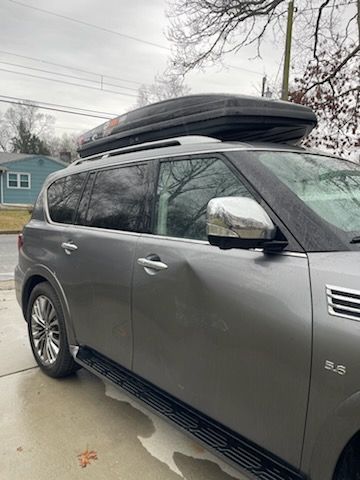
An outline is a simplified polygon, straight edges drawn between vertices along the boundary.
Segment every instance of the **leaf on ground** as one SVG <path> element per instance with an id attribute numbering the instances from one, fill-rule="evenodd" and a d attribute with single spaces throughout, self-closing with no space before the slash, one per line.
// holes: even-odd
<path id="1" fill-rule="evenodd" d="M 90 450 L 86 449 L 85 451 L 78 455 L 79 461 L 81 468 L 85 468 L 87 465 L 91 464 L 91 460 L 96 460 L 98 459 L 97 454 L 94 450 Z"/>
<path id="2" fill-rule="evenodd" d="M 200 454 L 205 452 L 205 449 L 201 446 L 195 442 L 192 442 L 192 445 L 194 449 L 197 453 L 201 453 Z"/>

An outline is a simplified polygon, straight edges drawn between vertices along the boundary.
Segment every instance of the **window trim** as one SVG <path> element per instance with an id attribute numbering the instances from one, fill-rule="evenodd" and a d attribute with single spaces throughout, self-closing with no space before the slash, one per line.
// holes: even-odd
<path id="1" fill-rule="evenodd" d="M 24 172 L 7 171 L 7 189 L 29 190 L 31 189 L 31 173 L 25 172 Z M 21 175 L 26 175 L 28 179 L 28 186 L 26 187 L 22 187 L 21 184 Z M 18 186 L 10 186 L 10 175 L 16 175 L 17 185 Z"/>
<path id="2" fill-rule="evenodd" d="M 85 173 L 87 173 L 80 196 L 79 197 L 74 216 L 72 224 L 74 226 L 85 226 L 78 223 L 79 213 L 79 207 L 81 203 L 84 193 L 89 183 L 91 187 L 89 200 L 86 209 L 85 219 L 87 217 L 87 213 L 89 208 L 90 202 L 91 197 L 98 172 L 93 170 L 89 170 Z"/>

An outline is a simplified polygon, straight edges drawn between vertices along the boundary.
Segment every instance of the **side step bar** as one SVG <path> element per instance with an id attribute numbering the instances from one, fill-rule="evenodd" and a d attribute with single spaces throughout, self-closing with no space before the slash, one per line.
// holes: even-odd
<path id="1" fill-rule="evenodd" d="M 135 374 L 102 356 L 93 350 L 81 347 L 74 356 L 77 362 L 98 376 L 111 382 L 148 406 L 152 410 L 176 424 L 180 429 L 190 434 L 206 447 L 236 467 L 262 480 L 305 480 L 305 477 L 273 455 L 208 417 L 193 409 Z"/>

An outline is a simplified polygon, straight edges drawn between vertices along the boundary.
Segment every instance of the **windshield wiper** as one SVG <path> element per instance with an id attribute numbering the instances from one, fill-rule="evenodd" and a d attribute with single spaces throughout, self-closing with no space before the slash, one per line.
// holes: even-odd
<path id="1" fill-rule="evenodd" d="M 360 236 L 355 236 L 355 238 L 354 236 L 350 242 L 351 244 L 360 243 Z"/>

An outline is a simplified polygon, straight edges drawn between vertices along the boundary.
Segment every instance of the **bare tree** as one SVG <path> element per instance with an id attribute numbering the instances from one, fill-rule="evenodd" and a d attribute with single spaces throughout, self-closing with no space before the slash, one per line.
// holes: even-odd
<path id="1" fill-rule="evenodd" d="M 4 151 L 8 152 L 34 148 L 36 149 L 40 148 L 44 150 L 46 142 L 46 137 L 52 133 L 55 120 L 53 116 L 41 114 L 37 108 L 25 103 L 8 108 L 5 113 L 0 116 L 0 148 Z M 36 152 L 21 151 L 21 153 L 40 153 Z"/>
<path id="2" fill-rule="evenodd" d="M 317 115 L 319 122 L 318 127 L 307 140 L 308 145 L 326 147 L 337 153 L 348 153 L 359 146 L 359 123 L 360 0 L 295 0 L 296 9 L 294 22 L 292 71 L 296 78 L 292 85 L 291 100 L 311 107 Z M 168 35 L 174 46 L 172 58 L 172 68 L 175 73 L 183 78 L 190 71 L 226 59 L 226 54 L 239 51 L 245 47 L 253 45 L 257 56 L 261 56 L 261 47 L 263 40 L 271 35 L 276 42 L 283 42 L 288 0 L 168 0 L 168 15 L 170 23 Z"/>
<path id="3" fill-rule="evenodd" d="M 309 107 L 317 113 L 318 125 L 304 141 L 305 146 L 318 147 L 328 149 L 337 154 L 351 156 L 355 150 L 360 147 L 360 131 L 359 127 L 360 105 L 359 65 L 355 57 L 348 61 L 346 66 L 330 76 L 329 72 L 333 73 L 336 67 L 347 55 L 347 51 L 340 48 L 333 55 L 326 50 L 317 53 L 317 58 L 309 62 L 301 76 L 296 78 L 290 94 L 291 100 Z"/>
<path id="4" fill-rule="evenodd" d="M 172 65 L 174 72 L 183 75 L 196 68 L 200 68 L 223 59 L 227 53 L 236 52 L 249 45 L 255 45 L 257 55 L 261 56 L 261 44 L 266 34 L 272 33 L 278 41 L 284 28 L 288 0 L 169 0 L 167 13 L 170 23 L 167 36 L 174 46 Z M 321 43 L 335 41 L 347 49 L 347 55 L 328 72 L 328 78 L 332 77 L 345 67 L 352 58 L 359 57 L 360 49 L 359 43 L 360 33 L 360 0 L 303 0 L 297 3 L 295 19 L 295 42 L 308 59 L 313 58 L 320 62 L 319 49 Z"/>
<path id="5" fill-rule="evenodd" d="M 190 92 L 190 88 L 185 85 L 183 81 L 179 76 L 172 74 L 166 74 L 161 76 L 156 76 L 153 84 L 149 85 L 143 85 L 139 87 L 137 101 L 135 106 L 140 107 L 160 101 L 185 95 Z"/>
<path id="6" fill-rule="evenodd" d="M 77 147 L 77 139 L 80 134 L 72 134 L 64 133 L 60 136 L 50 136 L 48 139 L 48 145 L 51 155 L 62 159 L 65 161 L 71 162 L 78 158 Z"/>

